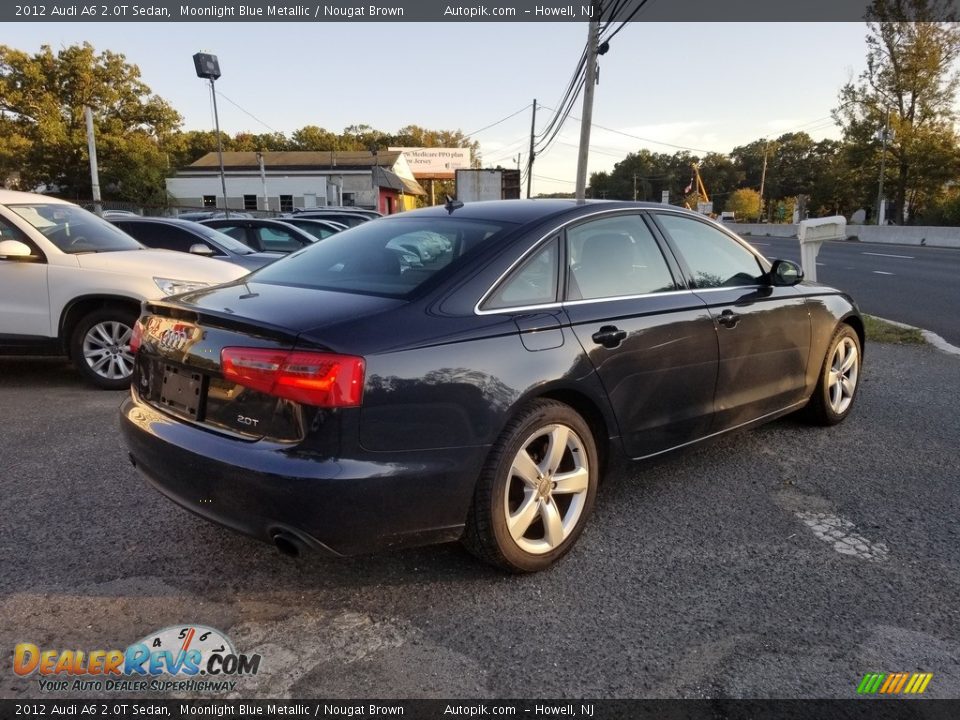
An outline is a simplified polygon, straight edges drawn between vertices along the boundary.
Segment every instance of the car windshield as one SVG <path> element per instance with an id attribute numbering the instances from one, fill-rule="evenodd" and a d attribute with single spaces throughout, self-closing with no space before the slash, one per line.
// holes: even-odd
<path id="1" fill-rule="evenodd" d="M 347 232 L 334 234 L 323 241 L 295 253 L 256 272 L 252 279 L 257 282 L 398 297 L 407 296 L 433 277 L 451 270 L 482 246 L 491 242 L 514 226 L 510 224 L 475 221 L 467 219 L 426 217 L 418 218 L 399 217 L 364 224 Z"/>
<path id="2" fill-rule="evenodd" d="M 252 254 L 254 250 L 230 236 L 220 231 L 197 222 L 193 229 L 199 234 L 210 240 L 226 250 L 234 254 Z"/>
<path id="3" fill-rule="evenodd" d="M 144 249 L 141 244 L 112 224 L 77 206 L 57 203 L 33 203 L 29 204 L 14 204 L 7 207 L 39 231 L 61 251 L 69 254 L 92 253 Z"/>

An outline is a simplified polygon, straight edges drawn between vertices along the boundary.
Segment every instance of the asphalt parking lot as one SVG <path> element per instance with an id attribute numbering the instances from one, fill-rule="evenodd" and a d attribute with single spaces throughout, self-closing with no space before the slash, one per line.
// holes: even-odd
<path id="1" fill-rule="evenodd" d="M 0 468 L 0 645 L 8 655 L 19 641 L 54 648 L 121 649 L 154 630 L 181 623 L 201 623 L 222 629 L 242 651 L 262 653 L 261 673 L 238 682 L 239 697 L 712 697 L 852 697 L 865 672 L 933 672 L 929 697 L 960 697 L 960 418 L 960 360 L 928 348 L 869 345 L 858 407 L 846 423 L 831 430 L 808 427 L 790 418 L 645 466 L 617 465 L 601 488 L 595 513 L 580 543 L 560 566 L 536 576 L 508 577 L 476 562 L 456 544 L 345 560 L 287 559 L 273 548 L 209 524 L 178 508 L 147 487 L 128 462 L 116 426 L 121 394 L 89 390 L 62 361 L 0 360 Z M 0 672 L 0 698 L 39 697 L 36 679 L 24 679 Z"/>

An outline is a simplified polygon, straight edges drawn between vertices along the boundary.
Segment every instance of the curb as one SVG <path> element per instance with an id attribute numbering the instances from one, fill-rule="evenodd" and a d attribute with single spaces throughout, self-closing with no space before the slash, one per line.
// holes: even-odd
<path id="1" fill-rule="evenodd" d="M 960 347 L 954 346 L 939 335 L 928 330 L 897 321 L 891 320 L 873 315 L 872 317 L 895 326 L 906 329 L 918 330 L 926 341 L 937 349 L 945 353 L 960 357 Z"/>

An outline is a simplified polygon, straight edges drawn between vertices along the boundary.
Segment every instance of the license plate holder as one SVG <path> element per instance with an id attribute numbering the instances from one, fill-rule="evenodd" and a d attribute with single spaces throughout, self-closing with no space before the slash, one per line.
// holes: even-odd
<path id="1" fill-rule="evenodd" d="M 170 365 L 164 365 L 159 396 L 159 403 L 164 407 L 187 418 L 195 420 L 199 419 L 199 415 L 202 393 L 203 377 L 201 373 Z"/>

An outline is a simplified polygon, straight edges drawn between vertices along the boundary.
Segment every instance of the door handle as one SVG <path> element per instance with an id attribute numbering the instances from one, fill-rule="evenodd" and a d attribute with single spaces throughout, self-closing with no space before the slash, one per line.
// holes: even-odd
<path id="1" fill-rule="evenodd" d="M 723 310 L 718 319 L 718 323 L 728 328 L 735 328 L 741 318 L 741 316 L 729 309 Z"/>
<path id="2" fill-rule="evenodd" d="M 592 340 L 598 344 L 608 348 L 616 348 L 627 335 L 626 331 L 621 330 L 615 326 L 602 326 L 599 331 L 592 335 Z"/>

